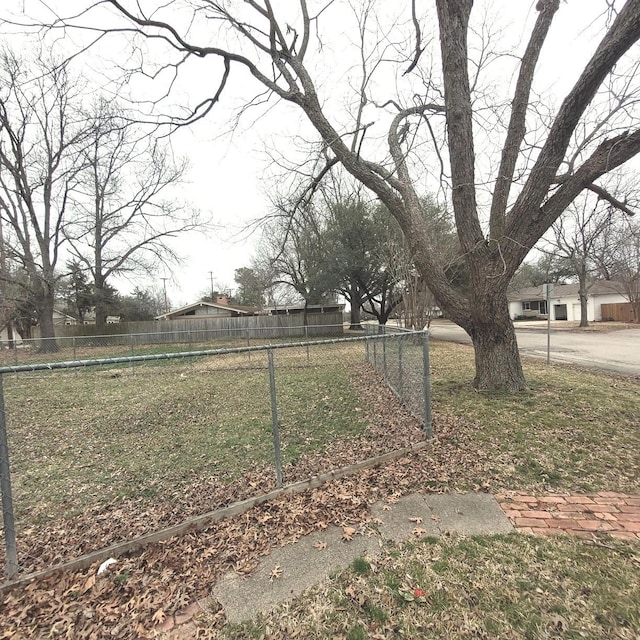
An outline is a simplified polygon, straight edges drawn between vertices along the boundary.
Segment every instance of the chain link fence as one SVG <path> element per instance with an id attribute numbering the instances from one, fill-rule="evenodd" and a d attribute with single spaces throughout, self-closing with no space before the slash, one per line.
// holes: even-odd
<path id="1" fill-rule="evenodd" d="M 399 327 L 365 324 L 367 335 L 379 337 L 366 342 L 366 359 L 380 375 L 406 408 L 425 425 L 427 438 L 431 436 L 430 370 L 429 353 L 429 332 L 417 332 Z M 386 336 L 394 336 L 391 340 L 383 338 Z"/>
<path id="2" fill-rule="evenodd" d="M 270 342 L 285 342 L 291 340 L 307 340 L 343 335 L 343 324 L 301 325 L 296 326 L 278 325 L 262 327 L 258 325 L 240 328 L 196 329 L 96 335 L 58 336 L 54 338 L 44 338 L 16 339 L 11 342 L 0 343 L 0 366 L 12 366 L 41 363 L 45 358 L 47 362 L 71 361 L 119 356 L 133 356 L 171 352 L 194 351 L 218 347 L 225 348 L 260 345 Z"/>
<path id="3" fill-rule="evenodd" d="M 240 500 L 417 443 L 430 434 L 428 342 L 424 334 L 390 330 L 356 337 L 191 350 L 185 349 L 123 356 L 117 344 L 98 357 L 0 366 L 0 468 L 6 575 L 10 578 L 47 568 L 94 550 L 160 529 Z M 404 412 L 408 418 L 385 421 L 384 416 Z"/>

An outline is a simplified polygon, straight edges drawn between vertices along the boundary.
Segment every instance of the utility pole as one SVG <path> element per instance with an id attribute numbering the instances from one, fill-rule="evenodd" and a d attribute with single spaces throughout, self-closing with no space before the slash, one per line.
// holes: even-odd
<path id="1" fill-rule="evenodd" d="M 213 272 L 209 270 L 210 278 L 210 302 L 213 303 L 215 302 L 213 298 L 214 293 L 213 278 Z"/>
<path id="2" fill-rule="evenodd" d="M 166 282 L 168 279 L 167 277 L 166 277 L 159 278 L 163 281 L 164 299 L 164 314 L 168 313 L 167 290 L 166 292 Z"/>

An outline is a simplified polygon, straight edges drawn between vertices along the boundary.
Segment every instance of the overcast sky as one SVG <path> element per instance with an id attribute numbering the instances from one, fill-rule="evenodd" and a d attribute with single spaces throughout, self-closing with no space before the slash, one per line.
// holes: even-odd
<path id="1" fill-rule="evenodd" d="M 185 263 L 175 273 L 175 280 L 167 282 L 167 294 L 175 307 L 191 302 L 210 287 L 210 271 L 217 287 L 234 287 L 233 274 L 235 269 L 249 264 L 257 235 L 249 236 L 240 229 L 250 221 L 268 213 L 270 209 L 269 195 L 274 191 L 273 167 L 267 151 L 277 146 L 279 153 L 296 155 L 292 135 L 311 136 L 300 114 L 290 107 L 278 106 L 255 122 L 253 112 L 244 118 L 233 134 L 221 135 L 227 130 L 237 106 L 260 89 L 238 68 L 221 105 L 205 120 L 174 135 L 172 144 L 177 154 L 188 156 L 191 167 L 184 195 L 200 210 L 211 213 L 219 227 L 207 235 L 192 233 L 177 245 Z M 603 22 L 594 20 L 606 10 L 606 0 L 569 0 L 562 3 L 540 62 L 541 73 L 536 84 L 536 89 L 558 103 L 575 80 L 582 66 L 595 47 Z M 340 97 L 335 102 L 345 104 L 348 82 L 353 81 L 357 62 L 356 52 L 352 47 L 355 32 L 352 13 L 343 4 L 337 3 L 322 18 L 319 29 L 324 32 L 322 60 L 312 71 L 321 77 L 320 88 Z M 514 47 L 521 53 L 536 15 L 535 0 L 495 0 L 491 3 L 495 22 L 503 27 L 502 37 L 496 46 L 505 52 Z M 188 71 L 176 85 L 172 100 L 178 104 L 216 88 L 217 73 L 214 65 Z M 93 73 L 110 67 L 99 61 L 104 54 L 113 61 L 127 48 L 114 36 L 86 59 L 85 69 Z M 13 10 L 35 16 L 45 11 L 40 0 L 9 0 L 10 7 L 0 8 L 0 12 Z M 72 50 L 83 38 L 78 34 L 70 34 L 56 45 L 67 51 Z M 422 21 L 426 41 L 433 37 L 433 46 L 437 47 L 434 21 L 431 16 Z M 89 0 L 48 2 L 48 6 L 68 8 L 89 5 Z M 476 0 L 473 13 L 480 15 L 488 3 Z M 162 90 L 157 83 L 146 88 L 151 92 Z M 158 273 L 155 284 L 162 286 L 160 278 L 167 274 Z M 431 0 L 425 0 L 417 5 L 432 6 Z M 399 3 L 395 0 L 385 7 L 397 7 Z M 501 80 L 508 82 L 514 78 L 508 77 Z"/>

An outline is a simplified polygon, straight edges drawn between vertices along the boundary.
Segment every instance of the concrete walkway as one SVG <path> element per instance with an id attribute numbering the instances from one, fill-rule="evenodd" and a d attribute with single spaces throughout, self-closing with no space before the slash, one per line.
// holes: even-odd
<path id="1" fill-rule="evenodd" d="M 386 540 L 398 542 L 451 532 L 466 535 L 509 533 L 515 530 L 533 535 L 572 534 L 587 536 L 602 532 L 621 539 L 640 541 L 640 497 L 611 492 L 582 495 L 550 494 L 535 496 L 519 492 L 508 492 L 495 496 L 479 493 L 430 495 L 412 494 L 393 501 L 377 503 L 371 508 L 372 520 L 358 527 L 331 527 L 300 539 L 297 543 L 274 548 L 250 576 L 229 575 L 214 586 L 212 596 L 193 604 L 180 614 L 167 619 L 158 630 L 164 638 L 192 638 L 197 630 L 191 619 L 215 601 L 221 604 L 228 622 L 241 622 L 296 596 L 326 578 L 333 572 L 345 568 L 358 556 L 374 556 L 379 553 Z"/>
<path id="2" fill-rule="evenodd" d="M 332 527 L 307 537 L 293 545 L 275 548 L 252 575 L 246 578 L 234 575 L 216 585 L 212 594 L 222 605 L 230 622 L 237 622 L 250 618 L 258 612 L 265 612 L 282 602 L 293 597 L 327 577 L 331 572 L 347 566 L 355 558 L 364 554 L 371 555 L 378 553 L 385 539 L 400 541 L 427 535 L 439 536 L 446 531 L 454 531 L 468 535 L 512 532 L 512 526 L 494 498 L 486 494 L 469 494 L 423 495 L 415 494 L 400 499 L 395 504 L 379 503 L 372 508 L 373 522 L 357 529 L 352 527 Z"/>
<path id="3" fill-rule="evenodd" d="M 214 599 L 221 604 L 229 622 L 239 622 L 271 609 L 281 603 L 292 598 L 326 578 L 333 572 L 345 568 L 358 556 L 374 556 L 380 552 L 385 540 L 402 541 L 419 538 L 429 535 L 438 536 L 446 532 L 455 532 L 465 535 L 508 533 L 514 530 L 512 525 L 494 497 L 488 494 L 475 494 L 409 495 L 395 501 L 383 502 L 372 505 L 372 521 L 359 526 L 331 527 L 302 538 L 297 543 L 273 548 L 251 575 L 246 577 L 231 574 L 214 586 L 212 597 L 193 604 L 181 614 L 166 620 L 160 629 L 166 638 L 191 638 L 196 629 L 190 622 L 191 618 L 207 608 Z"/>

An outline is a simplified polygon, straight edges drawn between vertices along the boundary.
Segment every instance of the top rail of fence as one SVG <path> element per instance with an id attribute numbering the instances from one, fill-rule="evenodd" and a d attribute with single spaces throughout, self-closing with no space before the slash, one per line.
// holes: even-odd
<path id="1" fill-rule="evenodd" d="M 12 342 L 22 344 L 39 343 L 46 341 L 72 342 L 97 341 L 101 340 L 112 341 L 117 338 L 126 339 L 139 339 L 161 337 L 168 335 L 175 336 L 182 336 L 187 339 L 194 334 L 222 334 L 230 336 L 235 334 L 262 333 L 285 331 L 290 332 L 297 331 L 326 330 L 344 327 L 344 323 L 332 323 L 328 324 L 282 325 L 235 327 L 220 327 L 208 328 L 196 327 L 188 329 L 174 329 L 160 331 L 121 333 L 83 334 L 64 336 L 16 338 Z"/>
<path id="2" fill-rule="evenodd" d="M 152 354 L 137 355 L 77 360 L 2 366 L 0 368 L 0 375 L 4 374 L 82 368 L 108 365 L 158 361 L 187 358 L 264 351 L 271 349 L 282 349 L 331 344 L 391 339 L 397 338 L 398 333 L 391 332 L 387 333 L 373 334 L 352 337 L 332 338 L 260 345 L 222 348 Z M 422 336 L 422 331 L 409 331 L 409 333 Z"/>

